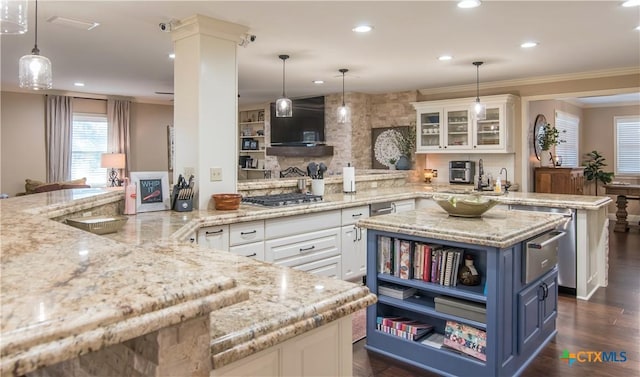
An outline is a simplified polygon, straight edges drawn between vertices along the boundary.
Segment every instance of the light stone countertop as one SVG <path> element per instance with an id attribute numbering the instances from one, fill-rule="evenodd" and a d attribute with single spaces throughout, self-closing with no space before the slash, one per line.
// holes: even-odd
<path id="1" fill-rule="evenodd" d="M 367 218 L 358 221 L 359 226 L 370 229 L 456 242 L 500 248 L 506 248 L 526 240 L 549 230 L 554 229 L 567 220 L 560 214 L 498 210 L 490 210 L 481 217 L 477 218 L 467 218 L 453 217 L 437 209 L 421 209 L 394 214 Z"/>
<path id="2" fill-rule="evenodd" d="M 211 312 L 212 361 L 217 368 L 363 308 L 375 302 L 375 297 L 364 287 L 352 283 L 316 276 L 222 252 L 203 249 L 170 239 L 171 232 L 182 224 L 182 214 L 165 211 L 131 216 L 134 227 L 138 218 L 150 220 L 151 236 L 134 237 L 131 243 L 92 234 L 49 219 L 120 201 L 123 197 L 122 190 L 83 189 L 59 191 L 0 200 L 1 258 L 0 294 L 1 313 L 0 374 L 18 375 L 145 334 Z M 144 234 L 146 228 L 137 229 L 135 233 Z M 217 312 L 225 307 L 230 309 L 226 312 Z"/>
<path id="3" fill-rule="evenodd" d="M 137 336 L 131 330 L 109 327 L 108 323 L 123 323 L 130 318 L 144 319 L 143 312 L 157 309 L 156 304 L 169 309 L 180 300 L 188 303 L 205 302 L 208 309 L 232 304 L 231 296 L 215 303 L 216 287 L 235 292 L 234 300 L 249 299 L 249 305 L 237 304 L 212 313 L 212 342 L 213 364 L 218 368 L 313 328 L 372 304 L 376 298 L 366 288 L 347 282 L 323 278 L 222 252 L 205 252 L 187 244 L 188 238 L 200 227 L 332 210 L 384 201 L 430 197 L 439 192 L 463 193 L 467 188 L 418 184 L 408 184 L 401 187 L 377 189 L 349 194 L 328 194 L 322 203 L 273 208 L 244 204 L 236 211 L 151 212 L 134 215 L 120 232 L 105 236 L 96 236 L 51 220 L 103 205 L 117 203 L 124 197 L 121 189 L 93 189 L 65 190 L 0 200 L 2 251 L 1 301 L 2 307 L 1 373 L 19 364 L 21 373 L 105 346 L 96 340 L 96 330 L 117 333 L 116 342 Z M 494 198 L 505 204 L 539 205 L 590 210 L 598 209 L 610 202 L 609 197 L 575 196 L 512 192 Z M 79 337 L 65 338 L 70 333 L 77 334 L 79 328 L 94 337 L 91 341 Z M 290 281 L 287 290 L 277 284 L 283 281 Z M 164 273 L 156 274 L 157 267 L 166 266 Z M 35 279 L 25 279 L 25 270 L 30 274 Z M 323 290 L 315 292 L 315 286 L 324 286 Z M 42 325 L 48 330 L 39 335 Z M 172 293 L 180 298 L 171 300 Z"/>

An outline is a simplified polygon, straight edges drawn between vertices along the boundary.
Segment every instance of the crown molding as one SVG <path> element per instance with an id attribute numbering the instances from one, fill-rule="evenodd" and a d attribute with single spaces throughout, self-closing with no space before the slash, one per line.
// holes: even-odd
<path id="1" fill-rule="evenodd" d="M 480 88 L 483 89 L 533 85 L 575 80 L 593 79 L 598 78 L 620 76 L 635 74 L 640 74 L 640 69 L 637 67 L 619 68 L 618 69 L 594 71 L 566 74 L 534 77 L 530 78 L 508 80 L 480 83 Z M 436 88 L 419 89 L 420 95 L 429 95 L 447 93 L 462 92 L 476 89 L 476 83 L 463 85 L 442 87 Z"/>

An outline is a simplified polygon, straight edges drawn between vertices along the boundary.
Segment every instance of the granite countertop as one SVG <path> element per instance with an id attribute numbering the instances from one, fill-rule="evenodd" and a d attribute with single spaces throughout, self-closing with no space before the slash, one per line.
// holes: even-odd
<path id="1" fill-rule="evenodd" d="M 117 233 L 120 237 L 98 236 L 49 219 L 121 201 L 123 190 L 84 189 L 59 191 L 0 200 L 1 252 L 1 316 L 0 374 L 21 374 L 211 312 L 212 362 L 217 368 L 373 304 L 376 299 L 365 287 L 343 281 L 316 276 L 220 251 L 204 249 L 173 239 L 172 235 L 187 224 L 199 224 L 198 211 L 186 214 L 168 211 L 143 213 L 130 217 L 129 226 Z M 224 214 L 228 220 L 238 215 Z"/>
<path id="2" fill-rule="evenodd" d="M 117 203 L 123 199 L 122 189 L 90 189 L 64 190 L 0 200 L 0 224 L 2 231 L 2 262 L 1 291 L 2 317 L 1 372 L 15 369 L 24 372 L 108 345 L 100 340 L 107 334 L 112 343 L 138 336 L 131 328 L 131 321 L 151 321 L 160 327 L 177 319 L 170 314 L 164 323 L 152 315 L 164 311 L 186 312 L 196 317 L 199 310 L 220 309 L 211 313 L 212 323 L 223 324 L 211 327 L 213 364 L 220 367 L 371 304 L 376 299 L 366 288 L 347 282 L 319 277 L 226 253 L 199 249 L 186 242 L 199 227 L 264 219 L 338 209 L 384 201 L 420 198 L 427 199 L 438 193 L 465 194 L 466 188 L 417 184 L 408 184 L 400 187 L 363 191 L 352 194 L 328 194 L 322 203 L 273 208 L 244 204 L 236 211 L 148 212 L 133 216 L 120 232 L 105 236 L 97 236 L 51 220 L 103 205 Z M 590 210 L 598 209 L 612 201 L 607 197 L 577 196 L 512 192 L 493 198 L 505 204 L 539 205 Z M 482 221 L 506 225 L 502 212 L 496 209 L 486 213 Z M 505 239 L 494 231 L 487 242 L 498 246 L 518 238 Z M 446 223 L 446 213 L 433 210 L 425 213 Z M 464 242 L 464 231 L 453 232 L 445 226 L 455 241 Z M 414 229 L 415 234 L 429 236 L 428 229 Z M 412 222 L 398 213 L 397 222 Z M 556 227 L 552 220 L 538 229 Z M 421 217 L 412 221 L 427 224 Z M 466 219 L 457 219 L 455 223 L 463 223 Z M 243 299 L 248 302 L 231 305 Z M 194 306 L 185 309 L 181 304 Z"/>
<path id="3" fill-rule="evenodd" d="M 453 217 L 438 209 L 420 209 L 394 214 L 372 217 L 358 221 L 358 225 L 364 228 L 429 238 L 502 248 L 506 248 L 542 233 L 555 228 L 567 220 L 560 214 L 499 210 L 490 210 L 481 217 L 477 218 L 467 218 Z"/>

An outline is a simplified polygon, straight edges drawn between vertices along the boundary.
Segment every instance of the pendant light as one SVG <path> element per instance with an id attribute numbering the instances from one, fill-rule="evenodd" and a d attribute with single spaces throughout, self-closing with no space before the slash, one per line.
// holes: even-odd
<path id="1" fill-rule="evenodd" d="M 345 105 L 345 88 L 344 83 L 345 77 L 345 73 L 349 71 L 346 69 L 343 68 L 338 71 L 342 73 L 342 105 L 338 108 L 338 112 L 337 117 L 338 123 L 348 123 L 350 120 L 349 108 Z"/>
<path id="2" fill-rule="evenodd" d="M 38 4 L 37 0 L 35 2 L 35 43 L 30 55 L 26 55 L 20 58 L 19 63 L 19 86 L 22 88 L 29 88 L 34 90 L 51 89 L 52 87 L 52 72 L 51 63 L 49 59 L 39 54 L 39 50 L 37 46 L 37 30 L 38 25 L 37 21 L 38 11 Z"/>
<path id="3" fill-rule="evenodd" d="M 283 62 L 283 84 L 282 97 L 276 100 L 276 117 L 292 117 L 292 101 L 286 97 L 285 92 L 285 62 L 289 57 L 289 55 L 279 55 L 279 57 Z"/>
<path id="4" fill-rule="evenodd" d="M 28 0 L 0 0 L 0 34 L 23 34 L 27 32 L 28 26 Z"/>
<path id="5" fill-rule="evenodd" d="M 483 64 L 483 62 L 479 61 L 475 62 L 473 62 L 473 65 L 475 65 L 477 70 L 477 93 L 476 100 L 473 107 L 475 115 L 476 120 L 482 120 L 486 119 L 486 105 L 481 103 L 479 97 L 479 66 Z"/>

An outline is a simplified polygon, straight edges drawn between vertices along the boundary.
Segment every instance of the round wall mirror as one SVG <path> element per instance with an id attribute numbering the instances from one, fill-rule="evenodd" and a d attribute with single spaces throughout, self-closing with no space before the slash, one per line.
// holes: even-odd
<path id="1" fill-rule="evenodd" d="M 544 127 L 547 123 L 546 118 L 543 114 L 538 114 L 535 119 L 534 123 L 533 132 L 533 145 L 537 160 L 540 160 L 541 144 L 540 146 L 539 140 L 541 136 L 544 132 Z"/>

